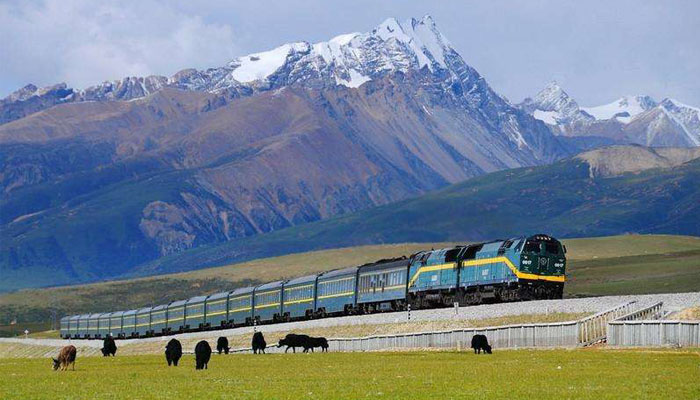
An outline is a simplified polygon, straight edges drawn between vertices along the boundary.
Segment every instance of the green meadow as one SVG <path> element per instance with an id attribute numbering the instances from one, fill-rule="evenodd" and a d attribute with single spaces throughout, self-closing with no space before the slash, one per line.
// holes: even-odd
<path id="1" fill-rule="evenodd" d="M 496 351 L 491 355 L 476 355 L 470 352 L 401 352 L 250 355 L 212 355 L 208 370 L 198 371 L 194 369 L 194 355 L 184 355 L 179 367 L 167 367 L 163 356 L 156 355 L 78 358 L 75 371 L 52 372 L 49 359 L 0 359 L 0 398 L 5 399 L 336 399 L 391 399 L 530 398 L 542 399 L 587 398 L 605 399 L 634 398 L 658 398 L 671 399 L 700 398 L 700 352 L 696 350 L 633 350 L 578 349 L 574 350 L 524 350 Z"/>

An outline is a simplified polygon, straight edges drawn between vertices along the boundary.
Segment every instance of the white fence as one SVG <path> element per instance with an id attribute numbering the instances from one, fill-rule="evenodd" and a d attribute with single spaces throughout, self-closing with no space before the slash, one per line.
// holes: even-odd
<path id="1" fill-rule="evenodd" d="M 457 330 L 438 332 L 430 332 L 374 336 L 358 338 L 335 338 L 329 340 L 330 350 L 346 352 L 425 348 L 460 349 L 470 347 L 472 337 L 477 334 L 486 335 L 491 345 L 495 348 L 546 347 L 572 347 L 578 345 L 578 327 L 576 321 L 558 323 L 514 325 L 494 327 L 476 328 L 468 328 Z"/>
<path id="2" fill-rule="evenodd" d="M 332 338 L 328 340 L 330 351 L 353 352 L 407 349 L 423 349 L 427 348 L 448 349 L 461 349 L 470 348 L 472 337 L 477 334 L 486 335 L 491 346 L 495 348 L 536 348 L 571 347 L 581 346 L 605 337 L 607 322 L 631 312 L 636 302 L 628 302 L 616 307 L 577 321 L 512 325 L 491 327 L 473 328 L 468 328 L 446 331 L 412 333 L 389 335 L 382 335 L 353 338 Z M 269 352 L 279 352 L 285 350 L 274 347 L 266 349 Z M 236 352 L 247 352 L 251 349 L 237 349 Z"/>
<path id="3" fill-rule="evenodd" d="M 645 320 L 640 320 L 636 321 L 614 321 L 609 323 L 608 344 L 612 346 L 634 346 L 638 347 L 669 346 L 692 347 L 700 347 L 700 321 Z"/>

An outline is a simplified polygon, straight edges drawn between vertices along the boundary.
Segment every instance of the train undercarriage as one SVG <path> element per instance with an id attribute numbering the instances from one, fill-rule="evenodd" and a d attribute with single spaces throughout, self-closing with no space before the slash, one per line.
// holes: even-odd
<path id="1" fill-rule="evenodd" d="M 453 306 L 456 302 L 461 306 L 476 305 L 485 303 L 508 302 L 530 300 L 553 299 L 563 299 L 563 283 L 542 281 L 521 280 L 518 282 L 478 286 L 464 287 L 455 290 L 455 288 L 412 293 L 408 293 L 408 302 L 412 309 L 420 309 Z"/>

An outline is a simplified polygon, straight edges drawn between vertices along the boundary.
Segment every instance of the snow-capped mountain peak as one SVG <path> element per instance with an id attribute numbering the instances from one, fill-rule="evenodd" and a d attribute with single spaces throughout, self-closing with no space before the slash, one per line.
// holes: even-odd
<path id="1" fill-rule="evenodd" d="M 668 116 L 677 124 L 681 127 L 687 138 L 690 143 L 695 146 L 700 146 L 700 108 L 693 107 L 685 104 L 673 99 L 667 98 L 659 102 L 659 107 L 663 109 Z"/>
<path id="2" fill-rule="evenodd" d="M 518 106 L 535 118 L 547 123 L 552 131 L 557 135 L 591 137 L 593 142 L 603 139 L 612 143 L 632 143 L 647 146 L 672 146 L 691 147 L 700 146 L 700 109 L 682 103 L 669 97 L 658 103 L 648 95 L 626 95 L 610 103 L 591 107 L 581 107 L 555 82 L 551 82 L 533 98 L 527 98 Z"/>
<path id="3" fill-rule="evenodd" d="M 634 96 L 628 95 L 620 98 L 608 104 L 598 106 L 581 108 L 582 110 L 594 117 L 597 120 L 606 120 L 614 118 L 623 123 L 629 123 L 636 115 L 653 108 L 658 104 L 650 96 L 640 95 Z"/>
<path id="4" fill-rule="evenodd" d="M 588 120 L 594 119 L 591 116 L 581 110 L 579 106 L 561 87 L 556 81 L 551 81 L 532 99 L 528 98 L 520 105 L 529 112 L 536 118 L 550 125 L 556 125 Z"/>
<path id="5" fill-rule="evenodd" d="M 309 52 L 309 44 L 305 42 L 296 42 L 298 43 L 285 44 L 272 50 L 248 55 L 239 58 L 229 64 L 233 69 L 231 75 L 237 82 L 246 83 L 267 78 L 285 64 L 290 53 L 295 52 Z"/>
<path id="6" fill-rule="evenodd" d="M 110 99 L 128 100 L 145 96 L 164 86 L 174 86 L 182 89 L 218 92 L 230 89 L 238 90 L 263 89 L 299 82 L 311 83 L 315 86 L 330 86 L 341 85 L 355 88 L 384 74 L 397 71 L 406 72 L 427 67 L 430 72 L 449 71 L 453 77 L 464 76 L 472 71 L 451 47 L 449 42 L 438 29 L 432 17 L 427 15 L 420 19 L 413 18 L 400 22 L 394 18 L 388 18 L 369 32 L 341 34 L 327 41 L 313 44 L 304 41 L 284 44 L 271 50 L 238 57 L 222 67 L 203 70 L 185 69 L 168 78 L 162 76 L 140 77 L 129 77 L 119 81 L 106 82 L 81 90 L 65 89 L 76 97 L 76 101 L 85 100 Z M 41 95 L 45 90 L 29 85 L 1 101 L 8 102 L 23 101 L 33 96 Z"/>

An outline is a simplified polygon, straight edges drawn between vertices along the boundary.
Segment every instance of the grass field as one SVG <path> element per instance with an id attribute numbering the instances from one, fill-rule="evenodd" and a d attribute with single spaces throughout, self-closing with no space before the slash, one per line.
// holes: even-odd
<path id="1" fill-rule="evenodd" d="M 18 332 L 24 331 L 23 324 L 38 322 L 47 330 L 51 307 L 56 308 L 60 314 L 113 311 L 116 303 L 122 309 L 154 305 L 202 294 L 207 294 L 253 284 L 299 276 L 345 266 L 361 264 L 383 258 L 411 254 L 422 249 L 443 247 L 448 243 L 416 243 L 406 244 L 366 246 L 294 254 L 184 273 L 137 279 L 67 287 L 27 290 L 0 295 L 0 336 L 8 336 L 11 328 Z M 700 237 L 661 235 L 625 235 L 608 237 L 563 240 L 568 250 L 567 282 L 564 293 L 566 297 L 583 296 L 700 291 Z M 20 326 L 1 326 L 16 316 Z M 33 325 L 30 332 L 37 331 L 39 325 Z"/>
<path id="2" fill-rule="evenodd" d="M 155 399 L 176 398 L 199 399 L 351 399 L 374 398 L 396 399 L 517 398 L 557 399 L 568 398 L 643 398 L 688 399 L 700 397 L 700 353 L 696 350 L 532 350 L 498 351 L 491 355 L 476 355 L 470 352 L 335 353 L 261 355 L 213 355 L 208 370 L 195 371 L 193 355 L 184 355 L 179 367 L 167 367 L 163 356 L 128 356 L 112 358 L 90 357 L 78 359 L 75 372 L 50 372 L 50 359 L 0 359 L 0 399 L 124 399 Z"/>

